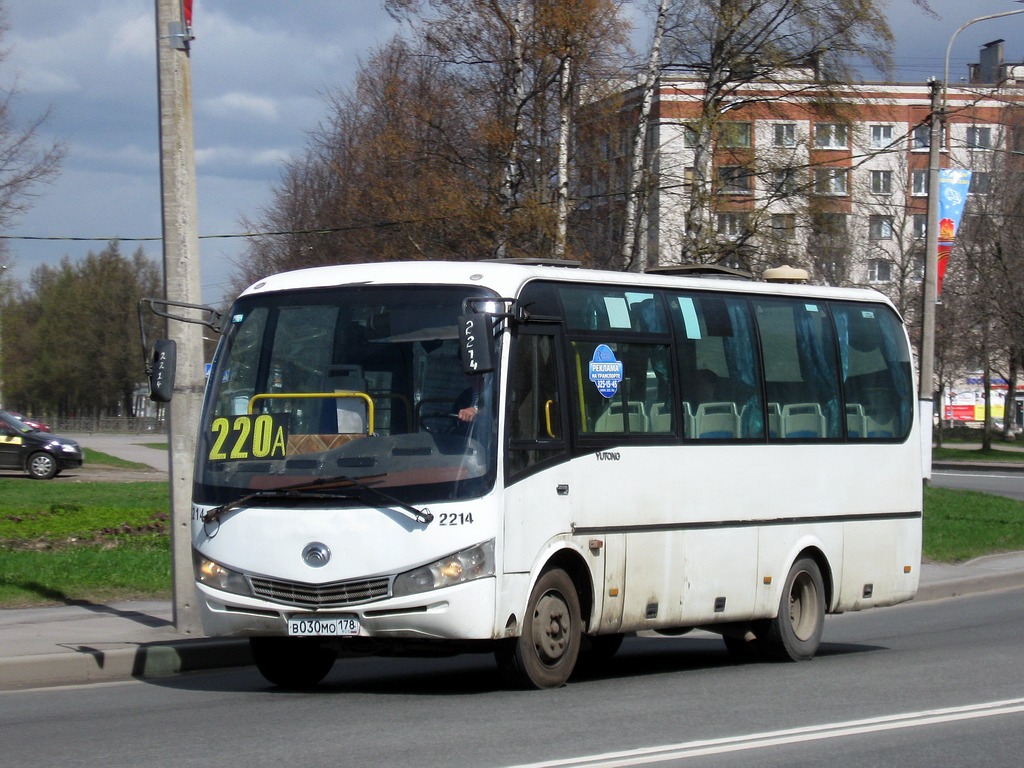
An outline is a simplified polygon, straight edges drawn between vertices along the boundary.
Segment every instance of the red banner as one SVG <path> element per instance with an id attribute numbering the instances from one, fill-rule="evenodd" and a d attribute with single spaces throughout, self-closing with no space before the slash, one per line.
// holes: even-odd
<path id="1" fill-rule="evenodd" d="M 941 295 L 943 280 L 947 267 L 953 244 L 952 242 L 940 242 L 938 245 L 937 268 L 937 294 Z"/>
<path id="2" fill-rule="evenodd" d="M 193 0 L 183 0 L 183 7 L 182 5 L 184 23 L 187 28 L 191 28 L 192 24 L 192 12 Z"/>

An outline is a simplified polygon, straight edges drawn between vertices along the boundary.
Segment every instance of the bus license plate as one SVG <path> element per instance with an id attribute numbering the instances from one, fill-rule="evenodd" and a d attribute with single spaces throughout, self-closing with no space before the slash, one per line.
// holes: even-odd
<path id="1" fill-rule="evenodd" d="M 348 636 L 359 635 L 360 625 L 358 617 L 354 616 L 322 616 L 318 617 L 292 617 L 287 620 L 287 632 L 289 636 Z"/>

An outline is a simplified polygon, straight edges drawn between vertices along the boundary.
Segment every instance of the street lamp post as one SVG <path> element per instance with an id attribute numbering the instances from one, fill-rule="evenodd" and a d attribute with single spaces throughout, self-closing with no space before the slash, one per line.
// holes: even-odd
<path id="1" fill-rule="evenodd" d="M 2 363 L 3 357 L 2 332 L 2 316 L 0 316 L 0 408 L 3 408 L 3 367 Z M 4 287 L 4 273 L 9 266 L 5 265 L 0 265 L 0 309 L 2 309 L 5 296 Z"/>
<path id="2" fill-rule="evenodd" d="M 935 319 L 937 299 L 937 273 L 938 259 L 940 143 L 946 118 L 950 55 L 954 41 L 961 31 L 978 22 L 1016 15 L 1024 14 L 1024 8 L 974 18 L 964 23 L 954 31 L 947 46 L 944 62 L 943 78 L 941 85 L 931 82 L 931 108 L 929 138 L 929 172 L 925 270 L 923 290 L 922 327 L 919 386 L 919 410 L 922 422 L 922 438 L 923 474 L 926 480 L 931 477 L 931 453 L 933 412 L 935 329 Z M 938 96 L 941 86 L 941 104 Z M 1021 4 L 1024 0 L 1015 0 Z"/>

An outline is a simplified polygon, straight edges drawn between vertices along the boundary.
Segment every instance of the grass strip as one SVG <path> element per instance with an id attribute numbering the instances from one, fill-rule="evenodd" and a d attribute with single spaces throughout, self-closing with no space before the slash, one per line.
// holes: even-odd
<path id="1" fill-rule="evenodd" d="M 944 448 L 933 448 L 933 461 L 972 461 L 1017 463 L 1024 462 L 1024 451 L 1014 450 L 1002 450 L 994 448 L 989 450 L 962 448 Z"/>
<path id="2" fill-rule="evenodd" d="M 171 596 L 171 560 L 169 548 L 164 541 L 160 547 L 121 547 L 113 548 L 93 546 L 73 547 L 54 550 L 12 550 L 0 547 L 0 606 L 7 608 L 59 603 L 70 604 L 78 601 L 99 602 L 129 599 L 165 599 Z"/>
<path id="3" fill-rule="evenodd" d="M 93 465 L 99 465 L 125 469 L 150 469 L 149 465 L 126 460 L 101 452 L 88 448 L 83 448 L 83 461 L 86 466 Z"/>
<path id="4" fill-rule="evenodd" d="M 44 483 L 18 478 L 0 478 L 0 607 L 139 598 L 168 598 L 172 584 L 169 537 L 168 486 L 166 482 L 106 483 Z M 982 493 L 927 487 L 924 500 L 923 549 L 925 559 L 940 562 L 956 562 L 998 552 L 1024 550 L 1024 502 Z"/>
<path id="5" fill-rule="evenodd" d="M 1024 502 L 1004 497 L 970 491 L 927 487 L 925 491 L 923 528 L 923 556 L 927 559 L 940 562 L 960 562 L 988 554 L 1024 550 Z"/>
<path id="6" fill-rule="evenodd" d="M 66 484 L 58 481 L 42 482 L 19 478 L 0 478 L 0 497 L 3 501 L 0 511 L 0 544 L 12 548 L 28 542 L 45 541 L 52 546 L 71 540 L 86 543 L 133 534 L 166 533 L 169 517 L 169 492 L 167 482 L 105 482 Z"/>

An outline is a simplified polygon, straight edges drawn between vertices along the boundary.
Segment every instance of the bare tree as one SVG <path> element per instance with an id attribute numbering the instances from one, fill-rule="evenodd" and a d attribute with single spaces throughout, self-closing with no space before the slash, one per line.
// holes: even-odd
<path id="1" fill-rule="evenodd" d="M 40 143 L 40 131 L 51 115 L 49 110 L 24 125 L 19 125 L 14 115 L 14 103 L 19 93 L 15 85 L 9 90 L 0 92 L 0 231 L 9 228 L 11 223 L 30 208 L 41 184 L 53 181 L 59 173 L 62 160 L 66 153 L 66 147 L 59 141 L 47 144 Z M 9 31 L 5 7 L 0 1 L 0 38 Z M 0 67 L 4 67 L 9 55 L 9 50 L 0 47 Z M 6 244 L 0 241 L 0 258 Z"/>
<path id="2" fill-rule="evenodd" d="M 623 268 L 629 271 L 639 271 L 647 266 L 646 245 L 645 187 L 649 174 L 649 164 L 646 160 L 645 146 L 654 90 L 659 80 L 661 69 L 661 52 L 670 0 L 659 0 L 651 46 L 646 69 L 642 76 L 640 104 L 630 152 L 624 221 L 627 228 L 622 240 L 621 256 Z"/>

